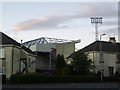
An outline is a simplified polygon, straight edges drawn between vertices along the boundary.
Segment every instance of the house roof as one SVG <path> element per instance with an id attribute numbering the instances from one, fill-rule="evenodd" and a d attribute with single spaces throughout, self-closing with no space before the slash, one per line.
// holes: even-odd
<path id="1" fill-rule="evenodd" d="M 104 41 L 96 41 L 92 43 L 80 50 L 78 50 L 83 52 L 92 51 L 100 51 L 100 42 L 101 44 L 101 51 L 110 52 L 120 52 L 120 43 L 115 43 Z"/>
<path id="2" fill-rule="evenodd" d="M 21 44 L 16 41 L 10 37 L 5 34 L 1 32 L 0 33 L 0 45 L 12 45 L 19 46 L 20 48 Z M 22 45 L 22 48 L 22 49 L 31 54 L 34 54 L 30 49 Z"/>
<path id="3" fill-rule="evenodd" d="M 21 44 L 16 41 L 12 39 L 12 38 L 1 32 L 0 33 L 0 37 L 1 37 L 0 41 L 0 45 L 4 45 L 11 44 L 18 46 L 21 46 L 19 45 Z"/>
<path id="4" fill-rule="evenodd" d="M 100 42 L 101 44 L 101 51 L 108 52 L 120 52 L 120 43 L 115 43 L 104 41 L 99 42 L 101 41 L 96 41 L 92 43 L 85 47 L 81 49 L 74 53 L 84 52 L 95 51 L 100 51 Z M 75 53 L 72 54 L 68 57 L 66 58 L 69 58 L 73 56 L 74 54 Z"/>

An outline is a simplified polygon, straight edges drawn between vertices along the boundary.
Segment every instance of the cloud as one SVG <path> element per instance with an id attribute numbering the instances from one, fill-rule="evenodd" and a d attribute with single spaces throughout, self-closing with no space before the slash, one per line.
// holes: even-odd
<path id="1" fill-rule="evenodd" d="M 113 5 L 104 3 L 100 3 L 102 4 L 95 4 L 93 5 L 89 4 L 85 6 L 82 6 L 84 7 L 82 8 L 87 7 L 84 9 L 86 12 L 82 14 L 86 16 L 84 17 L 89 16 L 87 17 L 94 16 L 101 16 L 107 18 L 113 17 L 117 16 L 117 11 Z"/>
<path id="2" fill-rule="evenodd" d="M 63 26 L 62 24 L 62 26 L 58 24 L 61 24 L 65 22 L 66 20 L 66 18 L 64 17 L 44 17 L 39 19 L 34 19 L 26 21 L 19 23 L 12 28 L 12 29 L 17 31 L 21 30 L 25 30 L 38 29 L 45 29 L 58 28 L 62 28 L 67 26 Z"/>
<path id="3" fill-rule="evenodd" d="M 101 31 L 101 32 L 107 34 L 105 35 L 110 35 L 114 36 L 118 35 L 118 27 L 113 27 L 115 28 L 111 28 L 106 30 Z"/>
<path id="4" fill-rule="evenodd" d="M 94 12 L 94 8 L 90 5 L 86 5 L 82 7 L 85 11 L 85 12 L 89 12 L 90 13 Z"/>
<path id="5" fill-rule="evenodd" d="M 13 26 L 12 30 L 20 31 L 21 30 L 41 30 L 46 29 L 44 30 L 53 29 L 66 28 L 70 26 L 64 25 L 60 25 L 68 22 L 72 22 L 72 20 L 76 19 L 89 18 L 93 16 L 101 16 L 105 18 L 109 18 L 114 17 L 117 15 L 117 11 L 115 10 L 113 6 L 105 4 L 88 4 L 84 5 L 86 4 L 82 5 L 81 3 L 80 8 L 80 10 L 81 8 L 83 12 L 78 12 L 77 14 L 75 11 L 73 15 L 54 16 L 49 16 L 43 17 L 39 19 L 32 19 L 25 21 L 19 23 L 14 26 Z M 106 22 L 103 24 L 110 25 L 116 24 L 116 21 L 115 23 L 111 22 Z"/>
<path id="6" fill-rule="evenodd" d="M 114 21 L 107 21 L 103 22 L 103 24 L 109 26 L 107 25 L 111 25 L 114 26 L 112 25 L 118 26 L 118 21 L 116 20 Z"/>
<path id="7" fill-rule="evenodd" d="M 21 30 L 24 30 L 34 28 L 35 25 L 39 23 L 39 20 L 29 20 L 27 21 L 26 21 L 19 23 L 12 28 L 14 30 L 19 30 L 17 31 Z"/>

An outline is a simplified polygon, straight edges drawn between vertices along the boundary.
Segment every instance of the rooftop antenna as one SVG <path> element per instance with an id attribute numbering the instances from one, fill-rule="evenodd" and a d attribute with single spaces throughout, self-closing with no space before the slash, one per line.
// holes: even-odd
<path id="1" fill-rule="evenodd" d="M 95 27 L 95 36 L 96 34 L 95 40 L 98 41 L 98 28 L 102 23 L 102 17 L 91 17 L 91 25 L 92 23 Z"/>

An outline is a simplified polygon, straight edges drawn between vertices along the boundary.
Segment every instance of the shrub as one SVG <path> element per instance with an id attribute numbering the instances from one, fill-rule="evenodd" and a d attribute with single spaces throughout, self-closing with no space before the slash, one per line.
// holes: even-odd
<path id="1" fill-rule="evenodd" d="M 103 77 L 103 82 L 110 82 L 110 77 Z M 100 80 L 99 79 L 99 81 L 100 81 Z"/>
<path id="2" fill-rule="evenodd" d="M 89 73 L 89 74 L 83 76 L 83 75 L 78 76 L 77 74 L 77 76 L 75 75 L 71 76 L 73 75 L 45 75 L 38 73 L 29 73 L 27 74 L 20 74 L 22 75 L 17 74 L 11 75 L 10 79 L 11 83 L 15 84 L 22 83 L 79 83 L 83 82 L 81 83 L 85 82 L 83 83 L 88 82 L 100 82 L 100 78 L 97 74 L 93 73 Z M 113 76 L 111 77 L 103 77 L 103 81 L 106 82 L 117 82 L 119 80 L 120 76 L 119 77 L 117 76 Z"/>
<path id="3" fill-rule="evenodd" d="M 71 69 L 70 71 L 69 66 L 68 68 L 67 66 L 63 68 L 61 72 L 62 75 L 70 75 L 71 73 Z"/>
<path id="4" fill-rule="evenodd" d="M 12 75 L 10 79 L 11 83 L 15 84 L 16 82 L 16 84 L 19 83 L 69 83 L 67 82 L 71 83 L 69 82 L 73 83 L 75 83 L 79 82 L 77 83 L 82 82 L 97 82 L 97 78 L 93 76 L 64 76 L 56 75 L 54 76 L 42 75 L 38 73 L 31 73 L 33 74 L 29 74 L 17 75 L 18 74 Z"/>
<path id="5" fill-rule="evenodd" d="M 97 74 L 93 72 L 90 72 L 85 75 L 89 76 L 97 76 Z"/>
<path id="6" fill-rule="evenodd" d="M 120 77 L 120 76 L 114 75 L 110 77 L 109 77 L 111 82 L 118 82 Z"/>
<path id="7" fill-rule="evenodd" d="M 61 75 L 61 70 L 57 70 L 57 69 L 51 72 L 55 75 Z"/>
<path id="8" fill-rule="evenodd" d="M 104 77 L 103 80 L 105 82 L 119 82 L 120 80 L 120 76 L 114 75 L 109 77 Z"/>
<path id="9" fill-rule="evenodd" d="M 13 85 L 14 84 L 20 83 L 20 79 L 19 76 L 21 75 L 17 74 L 13 74 L 12 76 L 11 74 L 10 81 Z"/>

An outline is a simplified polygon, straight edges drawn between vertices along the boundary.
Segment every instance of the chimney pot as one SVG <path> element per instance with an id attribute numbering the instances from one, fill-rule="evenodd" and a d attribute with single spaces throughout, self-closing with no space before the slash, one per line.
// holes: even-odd
<path id="1" fill-rule="evenodd" d="M 116 42 L 116 41 L 115 37 L 110 37 L 109 42 L 113 42 L 112 43 Z"/>

